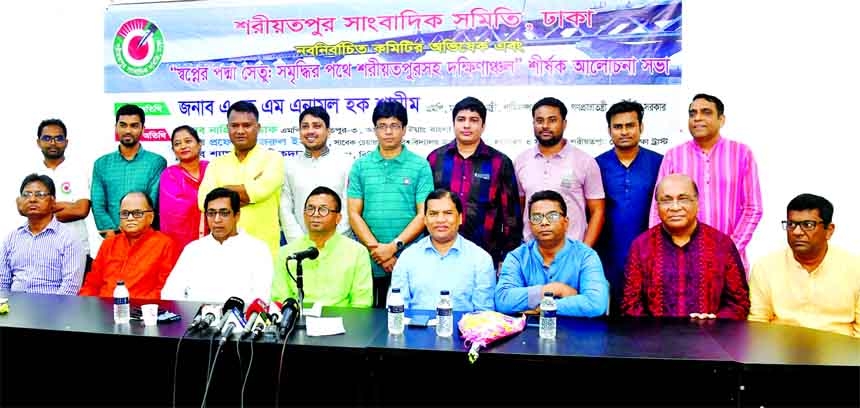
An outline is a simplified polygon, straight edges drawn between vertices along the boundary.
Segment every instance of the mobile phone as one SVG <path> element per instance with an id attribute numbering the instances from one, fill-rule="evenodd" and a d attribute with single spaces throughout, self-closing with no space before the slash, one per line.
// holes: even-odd
<path id="1" fill-rule="evenodd" d="M 425 314 L 418 314 L 410 317 L 408 325 L 411 326 L 424 327 L 428 326 L 429 321 L 432 316 Z"/>

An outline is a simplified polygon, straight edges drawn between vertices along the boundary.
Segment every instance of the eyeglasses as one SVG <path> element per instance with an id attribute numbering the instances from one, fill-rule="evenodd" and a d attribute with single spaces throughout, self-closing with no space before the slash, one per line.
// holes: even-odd
<path id="1" fill-rule="evenodd" d="M 340 211 L 338 210 L 334 210 L 327 208 L 329 207 L 323 206 L 316 207 L 309 205 L 305 208 L 304 213 L 308 216 L 314 216 L 314 214 L 318 214 L 321 217 L 326 217 L 330 212 L 337 213 Z"/>
<path id="2" fill-rule="evenodd" d="M 393 131 L 398 131 L 402 130 L 403 126 L 400 124 L 394 123 L 389 125 L 383 124 L 376 125 L 375 128 L 378 131 L 383 131 L 383 132 L 389 129 Z"/>
<path id="3" fill-rule="evenodd" d="M 676 203 L 682 207 L 688 207 L 694 203 L 697 200 L 693 198 L 688 198 L 684 198 L 674 199 L 663 199 L 657 200 L 658 206 L 664 208 L 672 208 Z"/>
<path id="4" fill-rule="evenodd" d="M 138 219 L 142 218 L 145 214 L 146 213 L 153 212 L 153 210 L 134 210 L 130 211 L 122 210 L 124 211 L 120 211 L 119 215 L 121 220 L 127 220 L 130 214 L 134 219 Z"/>
<path id="5" fill-rule="evenodd" d="M 47 197 L 51 196 L 50 192 L 42 191 L 32 192 L 34 191 L 24 191 L 19 195 L 23 199 L 28 199 L 32 197 L 36 197 L 37 200 L 42 201 L 46 199 Z"/>
<path id="6" fill-rule="evenodd" d="M 549 223 L 555 223 L 559 221 L 563 215 L 559 212 L 555 211 L 552 211 L 545 214 L 538 213 L 534 213 L 530 215 L 529 219 L 532 224 L 537 225 L 541 224 L 545 218 Z"/>
<path id="7" fill-rule="evenodd" d="M 205 213 L 206 217 L 212 219 L 216 218 L 216 216 L 220 216 L 222 219 L 230 217 L 233 213 L 232 210 L 228 209 L 221 209 L 219 210 L 207 210 Z"/>
<path id="8" fill-rule="evenodd" d="M 38 138 L 43 142 L 48 143 L 54 142 L 55 143 L 62 143 L 66 142 L 66 136 L 64 135 L 51 136 L 49 135 L 42 135 Z"/>
<path id="9" fill-rule="evenodd" d="M 790 232 L 794 230 L 799 225 L 803 231 L 813 231 L 819 224 L 823 225 L 826 224 L 822 221 L 809 220 L 799 221 L 793 221 L 790 220 L 786 221 L 781 222 L 783 229 Z"/>

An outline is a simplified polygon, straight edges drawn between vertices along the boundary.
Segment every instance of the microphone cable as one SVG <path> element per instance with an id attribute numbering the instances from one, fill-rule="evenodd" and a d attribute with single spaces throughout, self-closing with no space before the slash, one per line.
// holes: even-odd
<path id="1" fill-rule="evenodd" d="M 207 377 L 203 398 L 201 404 L 201 408 L 205 407 L 209 389 L 210 389 L 211 380 L 214 374 L 214 370 L 216 366 L 217 360 L 224 342 L 219 342 L 218 346 L 216 349 L 214 359 L 211 360 L 211 363 L 208 368 L 208 372 Z M 210 339 L 210 354 L 211 352 L 211 348 L 215 338 L 221 331 L 216 331 Z"/>
<path id="2" fill-rule="evenodd" d="M 243 378 L 240 396 L 240 407 L 244 408 L 244 399 L 246 386 L 249 376 L 253 362 L 254 356 L 254 342 L 252 339 L 250 342 L 250 354 L 248 367 Z M 241 369 L 241 362 L 240 367 Z"/>
<path id="3" fill-rule="evenodd" d="M 281 387 L 282 376 L 282 372 L 285 355 L 285 351 L 286 345 L 296 325 L 297 324 L 292 324 L 284 339 L 281 352 L 279 361 L 278 378 L 276 392 L 276 402 L 275 407 L 279 408 L 279 398 Z"/>
<path id="4" fill-rule="evenodd" d="M 176 394 L 178 378 L 178 361 L 180 346 L 184 338 L 192 331 L 193 327 L 189 327 L 181 336 L 178 341 L 175 354 L 175 360 L 173 374 L 173 380 L 172 403 L 172 407 L 175 408 L 176 406 Z"/>

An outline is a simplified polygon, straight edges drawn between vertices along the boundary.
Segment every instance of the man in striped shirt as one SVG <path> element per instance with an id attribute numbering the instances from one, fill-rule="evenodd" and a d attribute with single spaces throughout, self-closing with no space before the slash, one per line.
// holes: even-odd
<path id="1" fill-rule="evenodd" d="M 435 188 L 445 189 L 457 195 L 464 204 L 463 220 L 460 229 L 461 235 L 481 247 L 491 255 L 497 268 L 508 252 L 518 247 L 522 241 L 523 225 L 517 180 L 513 163 L 508 156 L 484 143 L 481 137 L 485 127 L 487 109 L 481 101 L 473 97 L 466 97 L 455 105 L 452 114 L 455 139 L 448 144 L 436 149 L 427 156 L 432 171 Z"/>
<path id="2" fill-rule="evenodd" d="M 51 178 L 45 175 L 31 174 L 23 180 L 17 202 L 19 213 L 27 218 L 27 223 L 9 234 L 3 244 L 3 248 L 0 254 L 0 291 L 14 291 L 51 294 L 76 295 L 81 285 L 84 273 L 85 255 L 80 239 L 73 229 L 58 221 L 54 214 L 55 186 Z"/>
<path id="3" fill-rule="evenodd" d="M 699 187 L 699 220 L 731 237 L 744 262 L 745 269 L 749 270 L 745 250 L 762 216 L 762 202 L 756 162 L 749 147 L 742 143 L 723 138 L 719 132 L 725 121 L 723 102 L 717 97 L 705 94 L 697 94 L 689 105 L 688 116 L 688 126 L 693 140 L 670 149 L 664 156 L 657 178 L 658 182 L 668 174 L 677 173 L 689 175 Z M 650 227 L 659 224 L 658 206 L 655 202 L 651 207 Z"/>

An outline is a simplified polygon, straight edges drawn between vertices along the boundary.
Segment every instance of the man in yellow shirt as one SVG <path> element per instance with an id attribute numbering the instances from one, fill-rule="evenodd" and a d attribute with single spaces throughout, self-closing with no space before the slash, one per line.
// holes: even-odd
<path id="1" fill-rule="evenodd" d="M 832 222 L 833 206 L 826 198 L 810 194 L 801 194 L 790 201 L 787 207 L 787 219 L 781 222 L 787 233 L 788 248 L 767 256 L 754 265 L 751 272 L 750 291 L 751 305 L 749 320 L 787 324 L 860 337 L 860 258 L 834 246 L 828 245 L 828 241 L 836 229 Z"/>
<path id="2" fill-rule="evenodd" d="M 223 187 L 239 193 L 242 216 L 238 225 L 250 235 L 265 242 L 270 248 L 273 258 L 277 256 L 280 244 L 279 209 L 280 192 L 284 181 L 284 164 L 282 155 L 275 151 L 258 145 L 257 138 L 260 127 L 258 110 L 254 104 L 246 101 L 240 101 L 231 105 L 227 112 L 229 137 L 233 145 L 232 151 L 211 161 L 199 188 L 198 197 L 198 204 L 202 211 L 206 195 L 216 187 Z"/>

